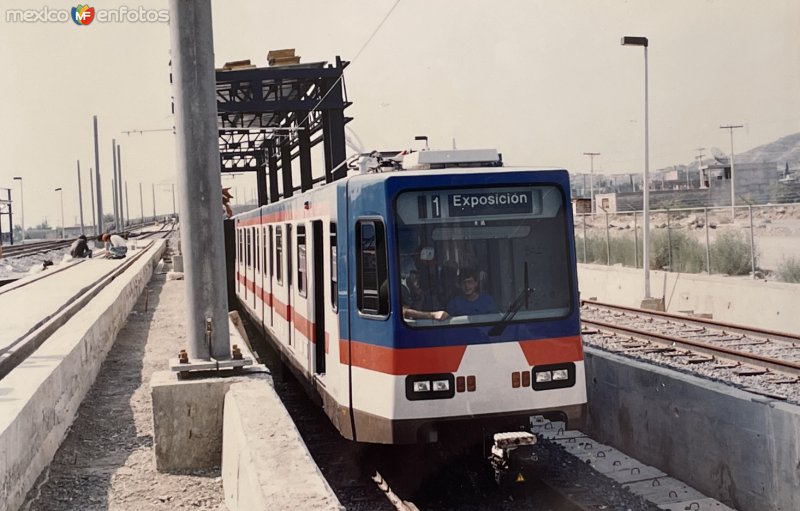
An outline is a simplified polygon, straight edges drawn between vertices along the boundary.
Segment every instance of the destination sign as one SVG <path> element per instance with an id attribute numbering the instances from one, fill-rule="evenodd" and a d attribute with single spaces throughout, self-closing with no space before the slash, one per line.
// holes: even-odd
<path id="1" fill-rule="evenodd" d="M 486 192 L 454 193 L 448 194 L 449 217 L 455 217 L 487 215 L 528 214 L 541 211 L 541 200 L 537 192 L 536 197 L 536 204 L 534 204 L 534 194 L 530 190 L 526 191 L 502 191 Z"/>

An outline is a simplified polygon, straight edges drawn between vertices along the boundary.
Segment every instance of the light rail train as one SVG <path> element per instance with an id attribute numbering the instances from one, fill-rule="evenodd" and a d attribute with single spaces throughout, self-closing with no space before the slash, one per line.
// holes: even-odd
<path id="1" fill-rule="evenodd" d="M 533 414 L 571 422 L 582 420 L 586 402 L 584 359 L 580 334 L 579 308 L 569 180 L 566 170 L 504 167 L 495 150 L 441 151 L 430 150 L 392 156 L 376 153 L 365 157 L 344 178 L 234 217 L 236 293 L 242 307 L 263 330 L 287 363 L 319 399 L 330 420 L 344 437 L 361 442 L 395 444 L 426 443 L 474 432 L 486 435 L 525 426 Z"/>

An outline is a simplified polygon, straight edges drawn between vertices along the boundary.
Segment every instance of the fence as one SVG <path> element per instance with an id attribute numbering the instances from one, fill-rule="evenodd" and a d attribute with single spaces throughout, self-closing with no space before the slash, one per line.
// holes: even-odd
<path id="1" fill-rule="evenodd" d="M 676 272 L 741 275 L 800 283 L 800 204 L 778 204 L 774 205 L 745 206 L 708 208 L 681 208 L 650 211 L 650 268 Z M 642 268 L 643 216 L 641 211 L 610 213 L 600 208 L 596 214 L 575 214 L 575 237 L 578 262 Z"/>

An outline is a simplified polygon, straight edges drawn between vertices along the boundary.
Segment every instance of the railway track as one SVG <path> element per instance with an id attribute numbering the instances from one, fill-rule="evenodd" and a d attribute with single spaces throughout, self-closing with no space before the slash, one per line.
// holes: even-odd
<path id="1" fill-rule="evenodd" d="M 648 511 L 658 509 L 595 473 L 586 463 L 572 459 L 559 445 L 543 443 L 539 453 L 542 475 L 536 469 L 527 483 L 519 485 L 512 490 L 502 490 L 497 487 L 485 453 L 471 451 L 452 453 L 433 445 L 415 445 L 405 446 L 358 444 L 342 438 L 319 407 L 311 400 L 302 385 L 280 361 L 280 355 L 265 343 L 257 327 L 243 314 L 245 327 L 256 350 L 271 370 L 276 390 L 296 425 L 312 456 L 340 501 L 350 511 L 440 510 L 467 509 L 474 511 L 516 510 L 567 511 L 585 511 L 603 509 L 634 509 Z"/>
<path id="2" fill-rule="evenodd" d="M 800 403 L 800 336 L 791 334 L 719 322 L 707 319 L 613 305 L 584 299 L 582 303 L 581 317 L 585 342 L 607 350 L 658 361 L 714 379 L 718 379 L 757 393 L 784 400 Z"/>
<path id="3" fill-rule="evenodd" d="M 12 259 L 47 253 L 47 252 L 68 249 L 75 239 L 66 239 L 64 240 L 52 240 L 16 245 L 7 245 L 2 247 L 2 258 Z M 143 238 L 149 238 L 157 236 L 165 237 L 174 230 L 174 224 L 165 224 L 164 223 L 158 231 L 148 231 L 134 237 Z M 137 230 L 152 224 L 141 225 L 133 226 L 123 232 L 125 236 L 131 236 Z"/>
<path id="4" fill-rule="evenodd" d="M 68 248 L 71 244 L 73 240 L 58 240 L 54 241 L 46 241 L 20 245 L 2 246 L 2 258 L 13 258 L 24 257 L 48 252 Z"/>
<path id="5" fill-rule="evenodd" d="M 118 276 L 124 272 L 149 250 L 153 242 L 150 242 L 144 247 L 128 257 L 119 265 L 101 275 L 95 280 L 88 283 L 70 297 L 56 310 L 42 317 L 25 331 L 19 333 L 8 339 L 2 339 L 0 346 L 0 380 L 21 363 L 57 330 L 62 326 Z M 39 282 L 43 279 L 37 279 L 33 282 Z M 51 272 L 48 276 L 57 272 Z M 15 289 L 4 291 L 9 292 Z M 73 265 L 68 268 L 77 266 Z"/>

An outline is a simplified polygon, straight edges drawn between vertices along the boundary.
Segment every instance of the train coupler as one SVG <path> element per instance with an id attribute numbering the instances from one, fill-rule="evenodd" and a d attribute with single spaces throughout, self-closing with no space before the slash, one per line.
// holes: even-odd
<path id="1" fill-rule="evenodd" d="M 494 470 L 496 484 L 506 486 L 516 483 L 524 483 L 527 479 L 525 475 L 526 466 L 538 461 L 534 449 L 537 439 L 535 435 L 529 432 L 520 431 L 518 432 L 507 432 L 494 434 L 493 438 L 494 442 L 491 448 L 491 454 L 488 459 Z"/>

